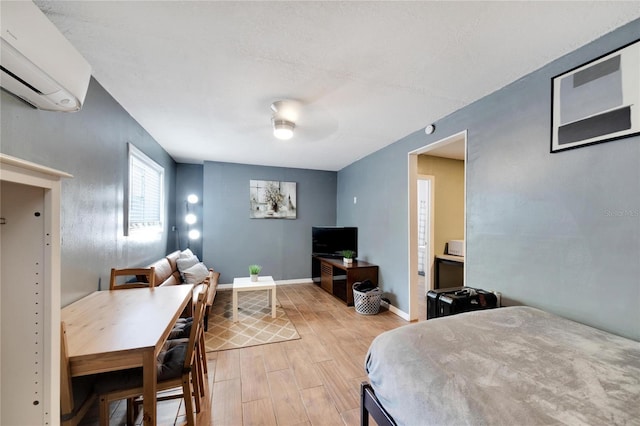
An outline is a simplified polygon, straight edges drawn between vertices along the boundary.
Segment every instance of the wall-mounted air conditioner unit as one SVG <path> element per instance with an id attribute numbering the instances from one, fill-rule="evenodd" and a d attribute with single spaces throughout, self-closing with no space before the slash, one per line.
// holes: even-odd
<path id="1" fill-rule="evenodd" d="M 32 1 L 8 1 L 2 3 L 1 23 L 0 86 L 4 89 L 37 108 L 45 110 L 71 112 L 80 110 L 85 98 L 91 74 L 91 68 L 89 64 Z"/>

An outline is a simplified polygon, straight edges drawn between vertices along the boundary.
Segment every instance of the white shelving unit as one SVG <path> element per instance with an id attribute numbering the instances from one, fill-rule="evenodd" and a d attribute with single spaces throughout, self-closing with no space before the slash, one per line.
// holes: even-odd
<path id="1" fill-rule="evenodd" d="M 73 177 L 66 173 L 0 153 L 0 264 L 0 425 L 59 425 L 60 301 L 60 213 L 61 179 Z"/>

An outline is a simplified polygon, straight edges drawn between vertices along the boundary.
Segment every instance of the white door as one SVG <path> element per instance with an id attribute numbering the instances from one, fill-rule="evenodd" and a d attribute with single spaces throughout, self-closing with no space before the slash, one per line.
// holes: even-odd
<path id="1" fill-rule="evenodd" d="M 52 290 L 45 286 L 45 197 L 43 188 L 2 181 L 0 185 L 0 263 L 1 267 L 0 282 L 0 381 L 0 425 L 39 425 L 50 415 L 47 401 L 50 378 L 53 372 L 46 370 L 45 356 L 49 355 L 50 337 L 46 332 L 45 293 Z"/>

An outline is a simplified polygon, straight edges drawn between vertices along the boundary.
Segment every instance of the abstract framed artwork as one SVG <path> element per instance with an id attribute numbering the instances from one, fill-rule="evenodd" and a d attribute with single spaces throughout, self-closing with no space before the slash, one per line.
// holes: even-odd
<path id="1" fill-rule="evenodd" d="M 581 66 L 552 78 L 552 110 L 551 149 L 552 153 L 627 137 L 640 133 L 640 39 Z"/>
<path id="2" fill-rule="evenodd" d="M 297 213 L 296 182 L 287 182 L 256 180 L 250 180 L 250 218 L 265 219 L 296 219 Z"/>

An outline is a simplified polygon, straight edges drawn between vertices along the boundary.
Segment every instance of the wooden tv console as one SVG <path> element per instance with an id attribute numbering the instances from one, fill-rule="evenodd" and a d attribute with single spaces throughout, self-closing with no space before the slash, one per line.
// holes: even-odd
<path id="1" fill-rule="evenodd" d="M 352 264 L 345 264 L 341 258 L 337 259 L 333 258 L 315 257 L 320 263 L 321 278 L 320 281 L 320 286 L 326 291 L 343 301 L 350 307 L 354 304 L 352 287 L 354 283 L 363 281 L 369 279 L 373 284 L 378 285 L 378 266 L 367 262 L 354 260 Z"/>

